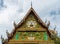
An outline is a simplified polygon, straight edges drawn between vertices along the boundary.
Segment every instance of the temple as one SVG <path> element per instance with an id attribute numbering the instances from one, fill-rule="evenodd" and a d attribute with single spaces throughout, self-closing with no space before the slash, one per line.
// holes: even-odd
<path id="1" fill-rule="evenodd" d="M 42 21 L 40 17 L 39 17 L 35 11 L 32 6 L 32 5 L 31 3 L 31 7 L 28 11 L 26 15 L 21 21 L 21 23 L 20 21 L 17 25 L 14 21 L 14 27 L 15 27 L 12 32 L 12 33 L 7 32 L 9 31 L 6 32 L 7 34 L 8 39 L 4 40 L 5 39 L 1 37 L 2 41 L 2 44 L 54 44 L 54 43 L 52 35 L 56 34 L 55 31 L 56 30 L 51 30 L 49 29 L 50 21 L 48 24 L 44 24 L 46 23 Z"/>

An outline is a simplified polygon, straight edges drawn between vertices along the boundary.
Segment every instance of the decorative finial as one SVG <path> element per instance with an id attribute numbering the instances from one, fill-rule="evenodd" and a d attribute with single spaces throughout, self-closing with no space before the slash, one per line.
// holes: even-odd
<path id="1" fill-rule="evenodd" d="M 14 26 L 14 28 L 16 28 L 16 24 L 14 20 L 14 24 L 13 22 Z"/>
<path id="2" fill-rule="evenodd" d="M 47 23 L 47 19 L 46 18 L 45 23 Z"/>
<path id="3" fill-rule="evenodd" d="M 7 37 L 11 36 L 10 35 L 7 29 L 6 31 Z"/>
<path id="4" fill-rule="evenodd" d="M 1 36 L 2 44 L 4 42 L 4 38 L 2 36 L 1 34 Z"/>
<path id="5" fill-rule="evenodd" d="M 31 2 L 31 8 L 32 6 L 32 0 Z"/>
<path id="6" fill-rule="evenodd" d="M 56 30 L 56 26 L 55 24 L 54 30 Z"/>
<path id="7" fill-rule="evenodd" d="M 50 23 L 50 21 L 49 20 L 47 26 L 49 29 Z"/>

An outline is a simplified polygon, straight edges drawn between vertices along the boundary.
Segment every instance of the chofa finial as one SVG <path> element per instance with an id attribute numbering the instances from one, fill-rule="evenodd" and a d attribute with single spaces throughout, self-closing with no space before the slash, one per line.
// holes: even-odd
<path id="1" fill-rule="evenodd" d="M 47 23 L 47 19 L 46 18 L 45 23 Z"/>
<path id="2" fill-rule="evenodd" d="M 31 2 L 31 8 L 32 6 L 32 0 Z"/>
<path id="3" fill-rule="evenodd" d="M 2 36 L 1 34 L 1 36 L 2 44 L 4 42 L 4 38 Z"/>
<path id="4" fill-rule="evenodd" d="M 47 25 L 48 29 L 50 25 L 50 21 L 48 21 Z"/>
<path id="5" fill-rule="evenodd" d="M 7 29 L 6 31 L 6 32 L 8 39 L 10 35 Z"/>
<path id="6" fill-rule="evenodd" d="M 54 30 L 56 30 L 56 26 L 55 24 Z"/>
<path id="7" fill-rule="evenodd" d="M 14 28 L 16 28 L 17 24 L 16 26 L 15 20 L 14 22 L 13 25 L 14 23 Z"/>

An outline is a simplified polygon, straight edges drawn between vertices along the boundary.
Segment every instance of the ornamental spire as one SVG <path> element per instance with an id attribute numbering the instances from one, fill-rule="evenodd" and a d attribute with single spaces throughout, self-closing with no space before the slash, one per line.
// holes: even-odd
<path id="1" fill-rule="evenodd" d="M 56 30 L 56 26 L 55 24 L 54 30 Z"/>
<path id="2" fill-rule="evenodd" d="M 32 0 L 31 2 L 31 8 L 32 6 Z"/>
<path id="3" fill-rule="evenodd" d="M 32 0 L 31 2 L 31 9 L 32 7 Z"/>

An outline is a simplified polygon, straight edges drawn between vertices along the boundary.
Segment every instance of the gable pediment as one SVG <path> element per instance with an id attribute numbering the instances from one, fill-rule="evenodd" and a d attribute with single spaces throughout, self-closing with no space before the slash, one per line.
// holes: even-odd
<path id="1" fill-rule="evenodd" d="M 27 22 L 32 21 L 34 22 L 35 20 L 35 22 L 40 24 L 41 26 L 46 27 L 48 27 L 46 25 L 37 14 L 33 8 L 30 8 L 26 15 L 23 19 L 23 21 L 22 19 L 20 23 L 18 23 L 17 27 L 19 27 L 23 24 Z"/>
<path id="2" fill-rule="evenodd" d="M 29 37 L 33 37 L 31 39 L 38 40 L 39 39 L 39 40 L 44 40 L 44 39 L 46 40 L 49 39 L 50 40 L 51 39 L 50 33 L 47 26 L 46 25 L 37 14 L 35 11 L 32 7 L 29 9 L 29 11 L 27 12 L 26 16 L 23 18 L 23 20 L 21 20 L 21 22 L 18 23 L 18 25 L 17 25 L 14 23 L 15 29 L 12 31 L 12 33 L 10 34 L 10 37 L 8 38 L 8 41 L 9 41 L 8 43 L 11 43 L 11 42 L 16 42 L 16 41 L 19 41 L 16 43 L 23 41 L 24 39 L 30 40 L 30 38 Z M 38 35 L 38 37 L 36 38 L 36 35 Z M 46 38 L 43 38 L 46 37 Z M 31 34 L 29 35 L 29 34 Z M 23 38 L 23 37 L 25 37 Z M 42 39 L 41 38 L 42 37 Z M 36 38 L 36 39 L 35 38 Z"/>

